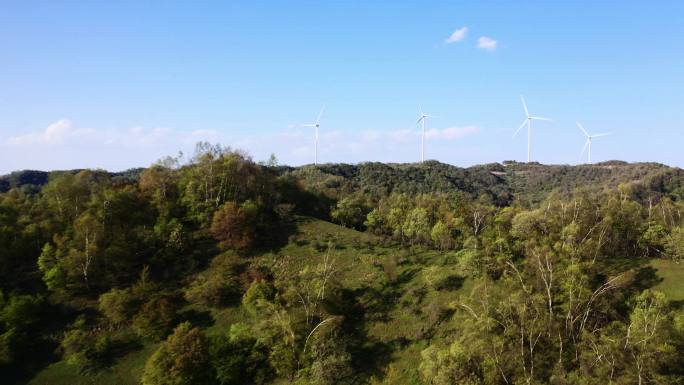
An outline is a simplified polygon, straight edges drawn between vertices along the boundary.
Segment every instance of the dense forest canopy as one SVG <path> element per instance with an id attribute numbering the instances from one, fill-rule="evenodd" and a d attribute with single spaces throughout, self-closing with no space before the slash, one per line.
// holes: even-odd
<path id="1" fill-rule="evenodd" d="M 147 168 L 115 173 L 98 170 L 51 172 L 20 171 L 0 178 L 0 376 L 6 383 L 281 384 L 679 384 L 684 382 L 684 286 L 679 263 L 684 254 L 684 175 L 680 169 L 654 164 L 605 163 L 580 166 L 548 166 L 510 162 L 462 168 L 431 161 L 420 164 L 330 164 L 295 168 L 253 161 L 246 153 L 201 142 L 192 158 L 168 157 Z"/>

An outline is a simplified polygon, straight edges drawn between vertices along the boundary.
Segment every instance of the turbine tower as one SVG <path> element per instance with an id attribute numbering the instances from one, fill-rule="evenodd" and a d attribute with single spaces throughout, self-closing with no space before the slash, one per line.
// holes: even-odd
<path id="1" fill-rule="evenodd" d="M 418 109 L 419 107 L 419 113 L 420 117 L 419 118 L 416 122 L 416 124 L 421 124 L 422 131 L 421 138 L 421 163 L 425 162 L 424 161 L 424 154 L 425 132 L 425 124 L 426 118 L 431 117 L 429 118 L 434 118 L 435 116 L 428 115 L 424 113 L 423 113 L 422 109 L 419 104 Z"/>
<path id="2" fill-rule="evenodd" d="M 587 132 L 583 126 L 578 122 L 577 121 L 577 125 L 586 137 L 586 141 L 584 146 L 581 151 L 580 156 L 581 157 L 585 151 L 586 150 L 588 150 L 588 154 L 587 161 L 588 164 L 591 164 L 591 151 L 592 139 L 599 137 L 610 135 L 610 133 L 606 133 L 591 135 Z"/>
<path id="3" fill-rule="evenodd" d="M 315 122 L 316 123 L 310 124 L 305 124 L 301 126 L 306 127 L 311 127 L 315 128 L 315 140 L 314 145 L 315 143 L 314 156 L 314 165 L 318 165 L 318 149 L 319 135 L 320 121 L 325 108 L 325 105 L 323 105 Z"/>
<path id="4" fill-rule="evenodd" d="M 526 114 L 526 118 L 514 134 L 513 137 L 515 137 L 524 126 L 527 125 L 528 137 L 527 160 L 528 164 L 531 160 L 531 122 L 534 120 L 551 121 L 551 119 L 533 116 L 530 115 L 526 102 L 523 96 L 521 94 L 521 100 Z"/>

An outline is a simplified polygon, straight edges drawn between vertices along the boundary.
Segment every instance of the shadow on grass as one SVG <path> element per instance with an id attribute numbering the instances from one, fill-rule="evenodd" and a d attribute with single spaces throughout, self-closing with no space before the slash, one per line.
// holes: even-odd
<path id="1" fill-rule="evenodd" d="M 380 377 L 384 376 L 382 369 L 391 362 L 392 355 L 396 348 L 395 344 L 380 341 L 367 334 L 364 325 L 368 320 L 369 313 L 382 312 L 386 313 L 393 306 L 387 305 L 382 305 L 382 300 L 370 303 L 366 300 L 379 294 L 382 298 L 383 294 L 370 288 L 352 290 L 344 289 L 339 292 L 337 301 L 331 309 L 345 315 L 344 321 L 342 326 L 345 333 L 350 339 L 349 352 L 352 357 L 352 364 L 357 374 L 357 379 L 365 380 L 373 376 Z M 363 302 L 358 302 L 361 297 Z"/>
<path id="2" fill-rule="evenodd" d="M 205 328 L 212 326 L 214 324 L 214 320 L 210 312 L 205 310 L 188 309 L 179 314 L 180 320 L 182 322 L 188 321 L 193 325 L 198 327 Z"/>

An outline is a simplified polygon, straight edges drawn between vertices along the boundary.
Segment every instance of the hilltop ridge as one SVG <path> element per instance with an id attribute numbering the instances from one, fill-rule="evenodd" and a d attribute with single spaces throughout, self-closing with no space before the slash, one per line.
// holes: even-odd
<path id="1" fill-rule="evenodd" d="M 446 193 L 459 191 L 473 198 L 483 194 L 490 196 L 495 203 L 502 205 L 510 204 L 514 198 L 534 203 L 539 201 L 552 192 L 566 194 L 577 188 L 600 189 L 615 188 L 621 185 L 631 186 L 655 193 L 666 195 L 679 199 L 684 197 L 684 171 L 680 168 L 652 162 L 631 163 L 615 160 L 585 165 L 547 165 L 536 162 L 527 163 L 507 160 L 500 163 L 491 163 L 466 167 L 462 167 L 432 160 L 422 163 L 395 163 L 365 162 L 356 164 L 338 163 L 328 163 L 316 165 L 266 167 L 281 175 L 290 175 L 302 180 L 310 187 L 321 192 L 342 193 L 356 191 L 373 196 L 394 192 L 402 192 L 411 194 L 437 192 Z M 63 173 L 77 173 L 80 169 L 75 170 L 51 171 L 21 170 L 0 177 L 0 192 L 5 192 L 16 187 L 28 193 L 36 193 L 48 182 L 51 176 Z M 119 172 L 97 171 L 108 174 L 115 180 L 124 183 L 137 181 L 140 174 L 146 168 L 136 168 Z"/>

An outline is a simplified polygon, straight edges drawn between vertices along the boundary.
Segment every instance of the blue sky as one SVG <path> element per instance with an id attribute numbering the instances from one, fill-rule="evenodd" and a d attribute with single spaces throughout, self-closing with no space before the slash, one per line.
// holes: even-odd
<path id="1" fill-rule="evenodd" d="M 364 1 L 315 2 L 271 1 L 162 2 L 6 1 L 0 4 L 0 173 L 26 168 L 45 169 L 96 167 L 116 170 L 145 165 L 180 150 L 191 154 L 195 141 L 206 140 L 244 149 L 259 161 L 275 153 L 282 163 L 297 165 L 313 161 L 313 131 L 297 125 L 313 121 L 323 103 L 327 107 L 322 119 L 320 162 L 418 161 L 420 154 L 417 126 L 418 105 L 437 118 L 428 121 L 426 157 L 461 166 L 512 159 L 525 160 L 526 136 L 510 137 L 525 117 L 518 95 L 524 94 L 533 113 L 554 119 L 552 123 L 539 123 L 533 128 L 533 161 L 577 164 L 584 139 L 574 121 L 579 121 L 591 132 L 612 132 L 611 136 L 594 141 L 592 160 L 656 161 L 684 167 L 684 3 L 679 1 L 517 1 L 432 1 L 428 2 Z"/>

